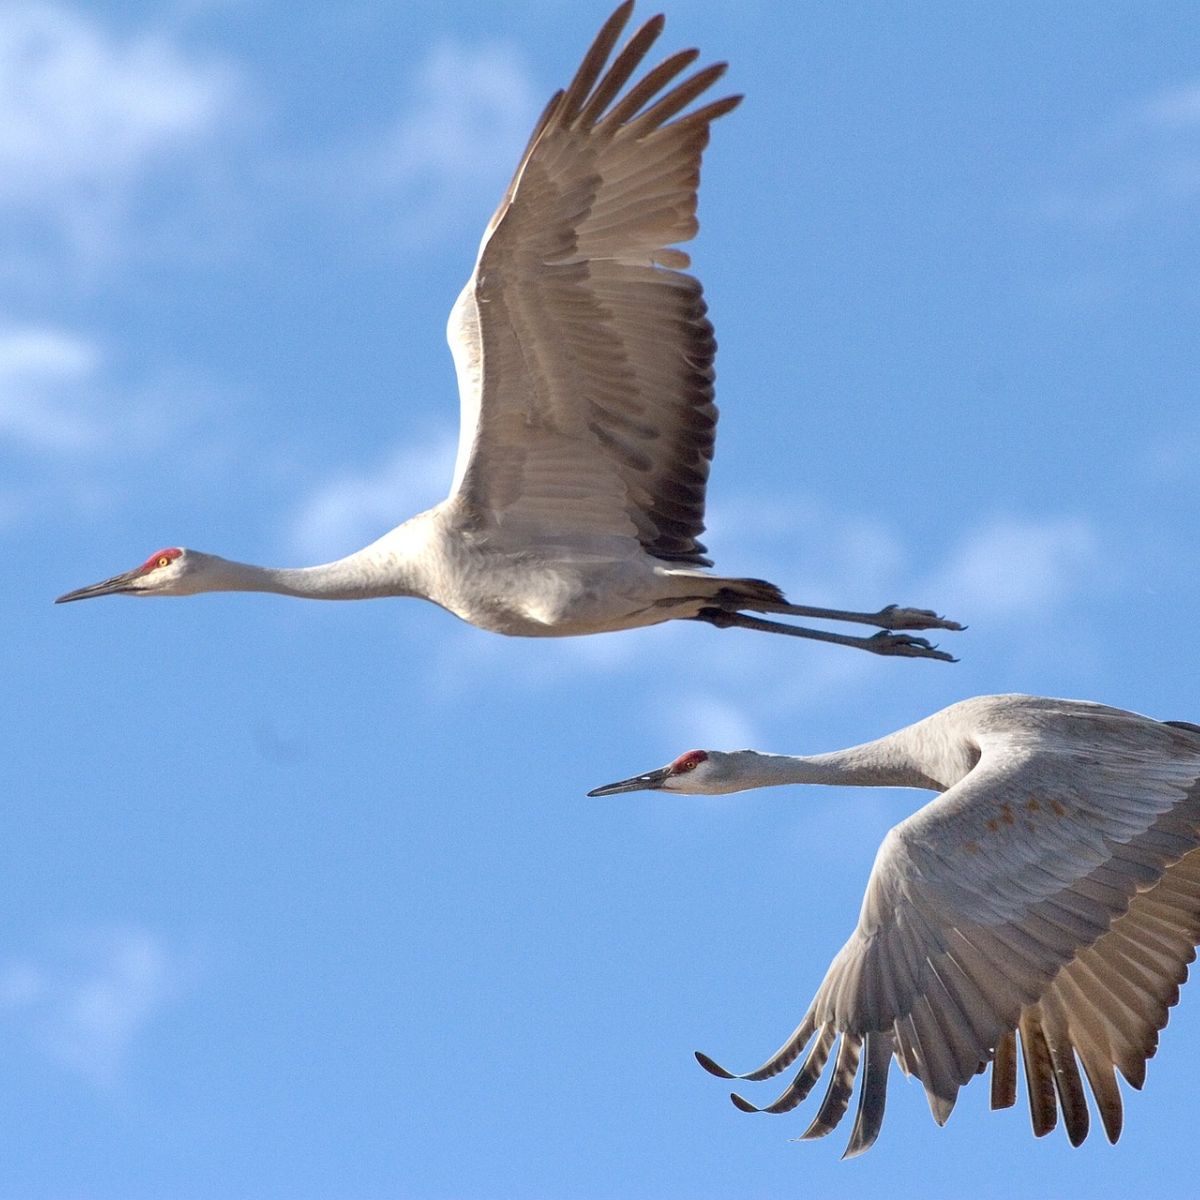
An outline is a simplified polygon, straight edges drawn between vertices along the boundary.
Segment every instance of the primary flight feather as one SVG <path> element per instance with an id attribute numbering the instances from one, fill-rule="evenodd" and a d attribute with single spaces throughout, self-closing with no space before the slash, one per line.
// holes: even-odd
<path id="1" fill-rule="evenodd" d="M 700 163 L 711 123 L 740 103 L 733 95 L 687 110 L 723 75 L 724 63 L 705 67 L 681 79 L 699 53 L 689 49 L 670 56 L 631 83 L 665 24 L 661 15 L 650 19 L 612 56 L 634 5 L 628 0 L 604 24 L 570 84 L 548 103 L 483 238 L 475 270 L 452 309 L 448 333 L 462 398 L 460 438 L 450 496 L 354 554 L 321 566 L 292 569 L 258 567 L 179 547 L 160 550 L 131 571 L 60 597 L 60 603 L 109 594 L 184 595 L 207 591 L 263 591 L 326 599 L 414 596 L 428 599 L 481 628 L 512 636 L 565 636 L 627 629 L 680 618 L 819 639 L 883 654 L 950 659 L 925 639 L 893 631 L 962 628 L 930 611 L 892 606 L 871 613 L 791 605 L 774 583 L 711 575 L 700 538 L 717 415 L 713 397 L 715 342 L 701 289 L 679 244 L 694 237 Z M 877 626 L 881 632 L 863 637 L 793 626 L 749 613 L 783 614 Z"/>

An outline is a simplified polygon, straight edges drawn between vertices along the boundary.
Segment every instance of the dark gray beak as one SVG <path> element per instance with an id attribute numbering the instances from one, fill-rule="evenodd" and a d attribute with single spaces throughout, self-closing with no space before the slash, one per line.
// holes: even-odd
<path id="1" fill-rule="evenodd" d="M 641 790 L 653 790 L 661 788 L 671 773 L 671 768 L 668 766 L 618 782 L 602 786 L 587 792 L 587 797 L 597 797 Z"/>
<path id="2" fill-rule="evenodd" d="M 55 599 L 56 604 L 76 601 L 105 595 L 125 593 L 137 590 L 131 586 L 134 579 L 140 575 L 142 568 L 139 567 L 101 582 L 71 591 Z"/>

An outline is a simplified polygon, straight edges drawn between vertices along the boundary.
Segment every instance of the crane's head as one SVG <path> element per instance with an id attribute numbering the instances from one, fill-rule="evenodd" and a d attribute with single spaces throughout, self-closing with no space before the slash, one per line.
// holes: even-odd
<path id="1" fill-rule="evenodd" d="M 641 790 L 652 790 L 691 794 L 723 794 L 741 789 L 727 768 L 732 755 L 716 751 L 692 750 L 679 756 L 665 767 L 621 781 L 597 788 L 587 793 L 589 797 L 605 796 Z"/>
<path id="2" fill-rule="evenodd" d="M 134 569 L 92 585 L 69 592 L 57 598 L 56 604 L 112 594 L 149 595 L 172 595 L 189 594 L 197 589 L 194 585 L 198 567 L 204 556 L 177 546 L 159 550 Z"/>

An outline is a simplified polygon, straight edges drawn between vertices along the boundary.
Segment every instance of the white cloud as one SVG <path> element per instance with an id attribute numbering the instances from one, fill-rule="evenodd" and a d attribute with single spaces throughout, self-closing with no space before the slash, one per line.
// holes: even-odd
<path id="1" fill-rule="evenodd" d="M 809 495 L 764 498 L 738 497 L 723 500 L 709 511 L 707 538 L 722 574 L 762 576 L 780 585 L 797 603 L 831 607 L 879 607 L 865 597 L 889 592 L 904 575 L 905 547 L 894 527 L 876 518 L 859 513 L 841 513 Z"/>
<path id="2" fill-rule="evenodd" d="M 1044 617 L 1070 595 L 1095 582 L 1099 575 L 1100 541 L 1092 525 L 1081 518 L 1059 517 L 1032 519 L 1005 517 L 996 519 L 969 535 L 943 566 L 925 583 L 920 585 L 920 593 L 934 596 L 945 609 L 970 621 Z"/>
<path id="3" fill-rule="evenodd" d="M 452 228 L 457 221 L 499 202 L 540 107 L 539 96 L 514 50 L 502 45 L 465 46 L 447 39 L 434 47 L 416 70 L 407 107 L 386 131 L 336 165 L 339 180 L 347 169 L 367 184 L 376 200 L 383 201 L 403 240 L 426 240 Z"/>
<path id="4" fill-rule="evenodd" d="M 225 63 L 191 57 L 161 33 L 116 34 L 83 12 L 50 3 L 8 3 L 0 6 L 0 209 L 21 218 L 15 232 L 25 242 L 44 238 L 61 239 L 72 251 L 92 259 L 106 254 L 144 174 L 185 156 L 197 142 L 215 133 L 232 108 L 237 86 L 234 70 Z"/>
<path id="5" fill-rule="evenodd" d="M 87 382 L 96 372 L 101 356 L 95 343 L 62 330 L 42 327 L 0 327 L 0 444 L 9 439 L 34 447 L 63 451 L 80 449 L 94 442 L 98 432 L 93 418 L 79 407 L 79 385 Z"/>
<path id="6" fill-rule="evenodd" d="M 0 198 L 37 201 L 50 188 L 66 185 L 94 186 L 140 167 L 151 157 L 172 152 L 181 142 L 210 130 L 227 101 L 230 84 L 226 67 L 190 62 L 161 35 L 145 34 L 121 40 L 77 12 L 45 4 L 9 4 L 0 13 L 0 185 Z"/>
<path id="7" fill-rule="evenodd" d="M 1200 84 L 1194 81 L 1166 88 L 1127 107 L 1102 124 L 1089 144 L 1079 147 L 1068 168 L 1075 178 L 1052 191 L 1043 205 L 1043 215 L 1052 220 L 1063 220 L 1101 228 L 1112 228 L 1151 211 L 1159 213 L 1194 203 L 1200 196 Z"/>
<path id="8" fill-rule="evenodd" d="M 305 503 L 293 523 L 292 542 L 300 556 L 322 561 L 352 552 L 443 497 L 452 475 L 457 439 L 445 431 L 431 436 L 424 443 L 399 447 L 373 471 L 356 470 L 322 485 Z"/>
<path id="9" fill-rule="evenodd" d="M 61 328 L 0 323 L 0 450 L 17 450 L 44 463 L 49 460 L 76 463 L 85 458 L 123 457 L 168 443 L 204 402 L 196 386 L 180 379 L 147 380 L 118 391 L 110 375 L 107 352 L 95 339 Z"/>
<path id="10" fill-rule="evenodd" d="M 1142 122 L 1153 127 L 1172 129 L 1200 127 L 1200 82 L 1192 82 L 1166 89 L 1142 103 L 1136 112 Z"/>
<path id="11" fill-rule="evenodd" d="M 120 498 L 143 485 L 137 480 L 145 469 L 168 451 L 178 480 L 198 472 L 211 478 L 213 470 L 206 460 L 216 445 L 213 438 L 187 438 L 187 432 L 215 402 L 208 389 L 181 374 L 158 372 L 129 380 L 112 350 L 94 338 L 59 327 L 0 323 L 0 529 L 60 517 L 65 510 L 95 518 L 112 512 Z"/>
<path id="12" fill-rule="evenodd" d="M 730 749 L 752 748 L 763 744 L 764 739 L 759 728 L 745 707 L 709 693 L 691 692 L 664 705 L 656 705 L 666 742 L 679 748 L 675 753 L 691 746 L 712 749 Z"/>
<path id="13" fill-rule="evenodd" d="M 167 949 L 161 940 L 143 930 L 125 929 L 88 936 L 37 958 L 10 960 L 0 968 L 0 1020 L 27 1036 L 40 1051 L 64 1068 L 102 1087 L 118 1082 L 136 1040 L 169 1004 L 185 994 L 193 968 Z"/>

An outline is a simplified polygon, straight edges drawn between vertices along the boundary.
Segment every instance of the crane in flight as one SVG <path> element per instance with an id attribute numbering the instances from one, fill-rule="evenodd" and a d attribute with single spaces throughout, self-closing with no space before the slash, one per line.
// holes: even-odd
<path id="1" fill-rule="evenodd" d="M 725 64 L 713 64 L 675 82 L 699 56 L 695 49 L 677 52 L 627 86 L 665 25 L 661 14 L 648 20 L 608 62 L 634 6 L 626 0 L 604 24 L 568 87 L 554 94 L 537 123 L 502 202 L 485 230 L 474 271 L 452 309 L 448 330 L 461 399 L 460 437 L 450 496 L 357 552 L 324 565 L 290 569 L 263 568 L 180 547 L 160 549 L 133 570 L 58 597 L 62 603 L 110 594 L 185 595 L 209 591 L 261 591 L 324 599 L 412 596 L 428 599 L 478 627 L 513 636 L 568 636 L 627 629 L 679 618 L 822 640 L 888 655 L 952 659 L 926 640 L 900 631 L 963 628 L 931 611 L 891 605 L 873 613 L 790 605 L 778 587 L 762 580 L 713 576 L 700 537 L 717 418 L 713 382 L 716 345 L 699 281 L 685 272 L 690 258 L 676 246 L 694 237 L 700 162 L 711 124 L 741 101 L 730 95 L 684 112 L 724 74 Z M 750 614 L 777 614 L 878 627 L 870 637 L 800 627 Z"/>
<path id="2" fill-rule="evenodd" d="M 922 1082 L 936 1123 L 948 1120 L 960 1087 L 991 1064 L 991 1107 L 1015 1104 L 1019 1036 L 1034 1133 L 1040 1137 L 1056 1126 L 1059 1106 L 1071 1144 L 1080 1145 L 1090 1129 L 1081 1064 L 1110 1142 L 1121 1135 L 1123 1112 L 1114 1067 L 1138 1090 L 1200 939 L 1200 725 L 1161 721 L 1095 703 L 1018 695 L 969 698 L 888 736 L 841 751 L 806 757 L 692 750 L 660 769 L 591 791 L 593 797 L 644 789 L 712 795 L 792 783 L 927 788 L 943 793 L 888 832 L 876 856 L 856 930 L 835 958 L 799 1026 L 774 1055 L 753 1072 L 735 1076 L 699 1052 L 700 1065 L 721 1078 L 762 1081 L 786 1070 L 810 1047 L 790 1086 L 762 1109 L 733 1094 L 743 1112 L 787 1113 L 802 1103 L 833 1057 L 829 1088 L 804 1138 L 826 1136 L 845 1115 L 863 1059 L 858 1109 L 845 1155 L 857 1155 L 872 1146 L 881 1129 L 891 1059 Z"/>

